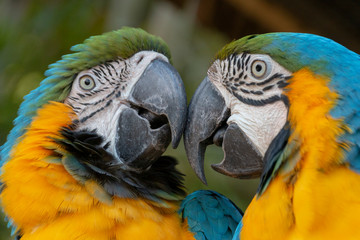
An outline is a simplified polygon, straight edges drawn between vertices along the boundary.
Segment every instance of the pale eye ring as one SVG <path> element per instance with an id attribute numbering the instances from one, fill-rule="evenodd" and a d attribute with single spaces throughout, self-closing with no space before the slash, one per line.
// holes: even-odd
<path id="1" fill-rule="evenodd" d="M 260 60 L 256 60 L 252 63 L 251 68 L 251 72 L 254 77 L 260 79 L 258 78 L 262 78 L 266 75 L 267 71 L 267 65 L 265 61 Z"/>
<path id="2" fill-rule="evenodd" d="M 95 85 L 95 80 L 89 75 L 83 75 L 85 76 L 81 76 L 79 80 L 79 86 L 84 90 L 89 91 L 95 88 L 96 84 Z"/>

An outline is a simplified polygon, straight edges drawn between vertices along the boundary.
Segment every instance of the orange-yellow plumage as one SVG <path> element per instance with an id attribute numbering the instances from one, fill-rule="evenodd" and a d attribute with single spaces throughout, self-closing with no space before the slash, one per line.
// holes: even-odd
<path id="1" fill-rule="evenodd" d="M 291 138 L 301 139 L 301 157 L 293 171 L 289 173 L 281 170 L 271 182 L 264 193 L 259 198 L 255 197 L 249 206 L 243 218 L 243 226 L 240 239 L 315 239 L 357 239 L 360 234 L 359 222 L 360 210 L 360 175 L 349 169 L 344 160 L 344 149 L 347 145 L 337 139 L 348 129 L 341 119 L 333 119 L 329 113 L 338 100 L 338 95 L 327 87 L 328 79 L 313 74 L 306 68 L 293 74 L 286 94 L 290 103 L 289 118 L 294 130 Z"/>
<path id="2" fill-rule="evenodd" d="M 61 150 L 61 146 L 50 139 L 53 138 L 61 138 L 60 130 L 70 125 L 76 117 L 71 108 L 64 104 L 53 102 L 40 109 L 25 133 L 11 152 L 10 159 L 4 164 L 1 181 L 5 184 L 0 196 L 3 208 L 21 232 L 23 240 L 60 239 L 144 239 L 194 239 L 192 234 L 187 229 L 187 225 L 182 223 L 177 213 L 178 203 L 166 202 L 166 206 L 147 200 L 113 197 L 107 202 L 102 202 L 93 196 L 92 191 L 99 191 L 89 182 L 83 186 L 69 174 L 61 163 L 57 162 L 57 156 L 52 149 Z"/>

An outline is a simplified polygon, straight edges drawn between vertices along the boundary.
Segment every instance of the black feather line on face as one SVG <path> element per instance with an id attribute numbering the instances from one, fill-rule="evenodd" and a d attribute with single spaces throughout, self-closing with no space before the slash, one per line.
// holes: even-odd
<path id="1" fill-rule="evenodd" d="M 269 98 L 260 100 L 256 100 L 248 98 L 245 98 L 238 94 L 234 91 L 232 91 L 232 94 L 240 101 L 246 104 L 254 106 L 264 106 L 264 105 L 273 103 L 277 101 L 282 101 L 287 105 L 288 100 L 286 96 L 284 95 L 279 96 L 277 95 L 273 96 Z M 250 93 L 250 92 L 244 89 L 239 89 L 243 92 L 246 93 Z"/>
<path id="2" fill-rule="evenodd" d="M 61 144 L 72 158 L 73 163 L 71 165 L 79 166 L 78 171 L 73 171 L 69 174 L 73 174 L 76 179 L 83 179 L 83 181 L 94 180 L 110 195 L 125 198 L 142 198 L 154 201 L 169 200 L 180 200 L 185 194 L 183 183 L 183 174 L 176 170 L 177 160 L 171 157 L 162 156 L 147 169 L 132 169 L 123 164 L 119 164 L 113 156 L 102 147 L 104 141 L 102 137 L 98 135 L 93 131 L 76 131 L 69 128 L 64 128 L 61 132 L 65 139 L 54 139 L 57 143 Z"/>

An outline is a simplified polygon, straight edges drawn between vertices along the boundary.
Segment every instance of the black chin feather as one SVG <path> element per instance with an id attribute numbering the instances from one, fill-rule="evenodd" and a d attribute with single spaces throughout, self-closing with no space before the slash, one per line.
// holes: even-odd
<path id="1" fill-rule="evenodd" d="M 65 139 L 55 139 L 55 141 L 63 146 L 67 152 L 63 156 L 71 155 L 64 164 L 68 164 L 72 166 L 65 166 L 66 169 L 72 169 L 68 172 L 81 182 L 89 180 L 95 180 L 109 195 L 127 198 L 143 198 L 155 201 L 168 200 L 180 200 L 185 194 L 183 183 L 183 174 L 176 170 L 177 160 L 171 157 L 166 156 L 162 156 L 155 161 L 151 166 L 146 169 L 133 169 L 121 164 L 102 146 L 104 141 L 102 137 L 98 135 L 93 131 L 78 131 L 68 128 L 64 128 L 61 133 Z"/>

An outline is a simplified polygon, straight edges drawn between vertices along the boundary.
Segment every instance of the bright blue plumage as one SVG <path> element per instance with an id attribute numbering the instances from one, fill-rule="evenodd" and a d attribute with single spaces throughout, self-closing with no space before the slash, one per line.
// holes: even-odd
<path id="1" fill-rule="evenodd" d="M 330 78 L 329 86 L 331 90 L 337 93 L 340 97 L 337 102 L 335 107 L 331 111 L 331 116 L 335 118 L 342 118 L 351 131 L 344 134 L 339 140 L 349 144 L 351 149 L 347 151 L 345 159 L 349 162 L 352 169 L 360 173 L 360 114 L 358 110 L 360 107 L 360 94 L 357 89 L 360 81 L 360 55 L 346 48 L 330 39 L 315 35 L 310 34 L 290 33 L 273 33 L 268 35 L 273 38 L 273 42 L 262 49 L 266 52 L 273 52 L 280 51 L 284 53 L 292 53 L 292 56 L 287 56 L 289 62 L 295 65 L 296 69 L 292 71 L 304 68 L 310 68 L 314 73 L 326 76 Z"/>
<path id="2" fill-rule="evenodd" d="M 31 123 L 32 119 L 40 105 L 51 100 L 52 95 L 49 95 L 46 91 L 46 89 L 53 89 L 57 85 L 52 81 L 54 78 L 54 76 L 50 76 L 41 83 L 40 87 L 34 90 L 24 97 L 24 101 L 21 105 L 18 112 L 18 117 L 14 121 L 14 127 L 8 136 L 7 141 L 4 145 L 0 147 L 1 159 L 0 166 L 2 166 L 5 161 L 9 158 L 10 151 L 16 143 L 18 137 L 22 136 L 25 131 L 26 126 L 27 126 Z"/>
<path id="3" fill-rule="evenodd" d="M 232 239 L 238 224 L 242 218 L 242 212 L 228 199 L 222 195 L 213 191 L 200 190 L 188 195 L 182 203 L 180 210 L 183 219 L 187 219 L 190 230 L 195 233 L 195 237 L 197 240 L 226 239 Z"/>
<path id="4" fill-rule="evenodd" d="M 223 47 L 209 69 L 207 76 L 197 90 L 189 106 L 187 128 L 185 132 L 185 145 L 190 163 L 200 178 L 205 181 L 203 169 L 205 147 L 222 137 L 221 143 L 225 157 L 221 163 L 212 165 L 215 170 L 229 176 L 241 178 L 256 177 L 261 171 L 261 179 L 258 193 L 253 199 L 235 233 L 234 240 L 238 238 L 240 231 L 242 239 L 327 239 L 358 238 L 360 231 L 356 225 L 360 210 L 358 185 L 360 181 L 360 93 L 360 55 L 329 39 L 311 34 L 293 33 L 271 33 L 246 36 Z M 202 116 L 206 116 L 207 124 L 203 124 L 204 120 Z"/>
<path id="5" fill-rule="evenodd" d="M 64 66 L 59 63 L 64 63 L 64 60 L 60 60 L 57 65 L 51 64 L 50 66 L 51 68 L 45 72 L 46 78 L 41 82 L 39 87 L 35 89 L 25 96 L 23 101 L 18 111 L 18 117 L 14 121 L 14 127 L 8 136 L 7 141 L 4 145 L 0 147 L 0 154 L 1 158 L 0 165 L 1 167 L 9 157 L 10 151 L 14 146 L 18 138 L 23 135 L 25 131 L 27 126 L 31 123 L 32 119 L 36 114 L 36 111 L 45 103 L 52 101 L 62 101 L 70 89 L 70 84 L 73 77 L 69 76 L 65 77 L 61 76 L 60 72 L 65 72 L 65 63 Z"/>

